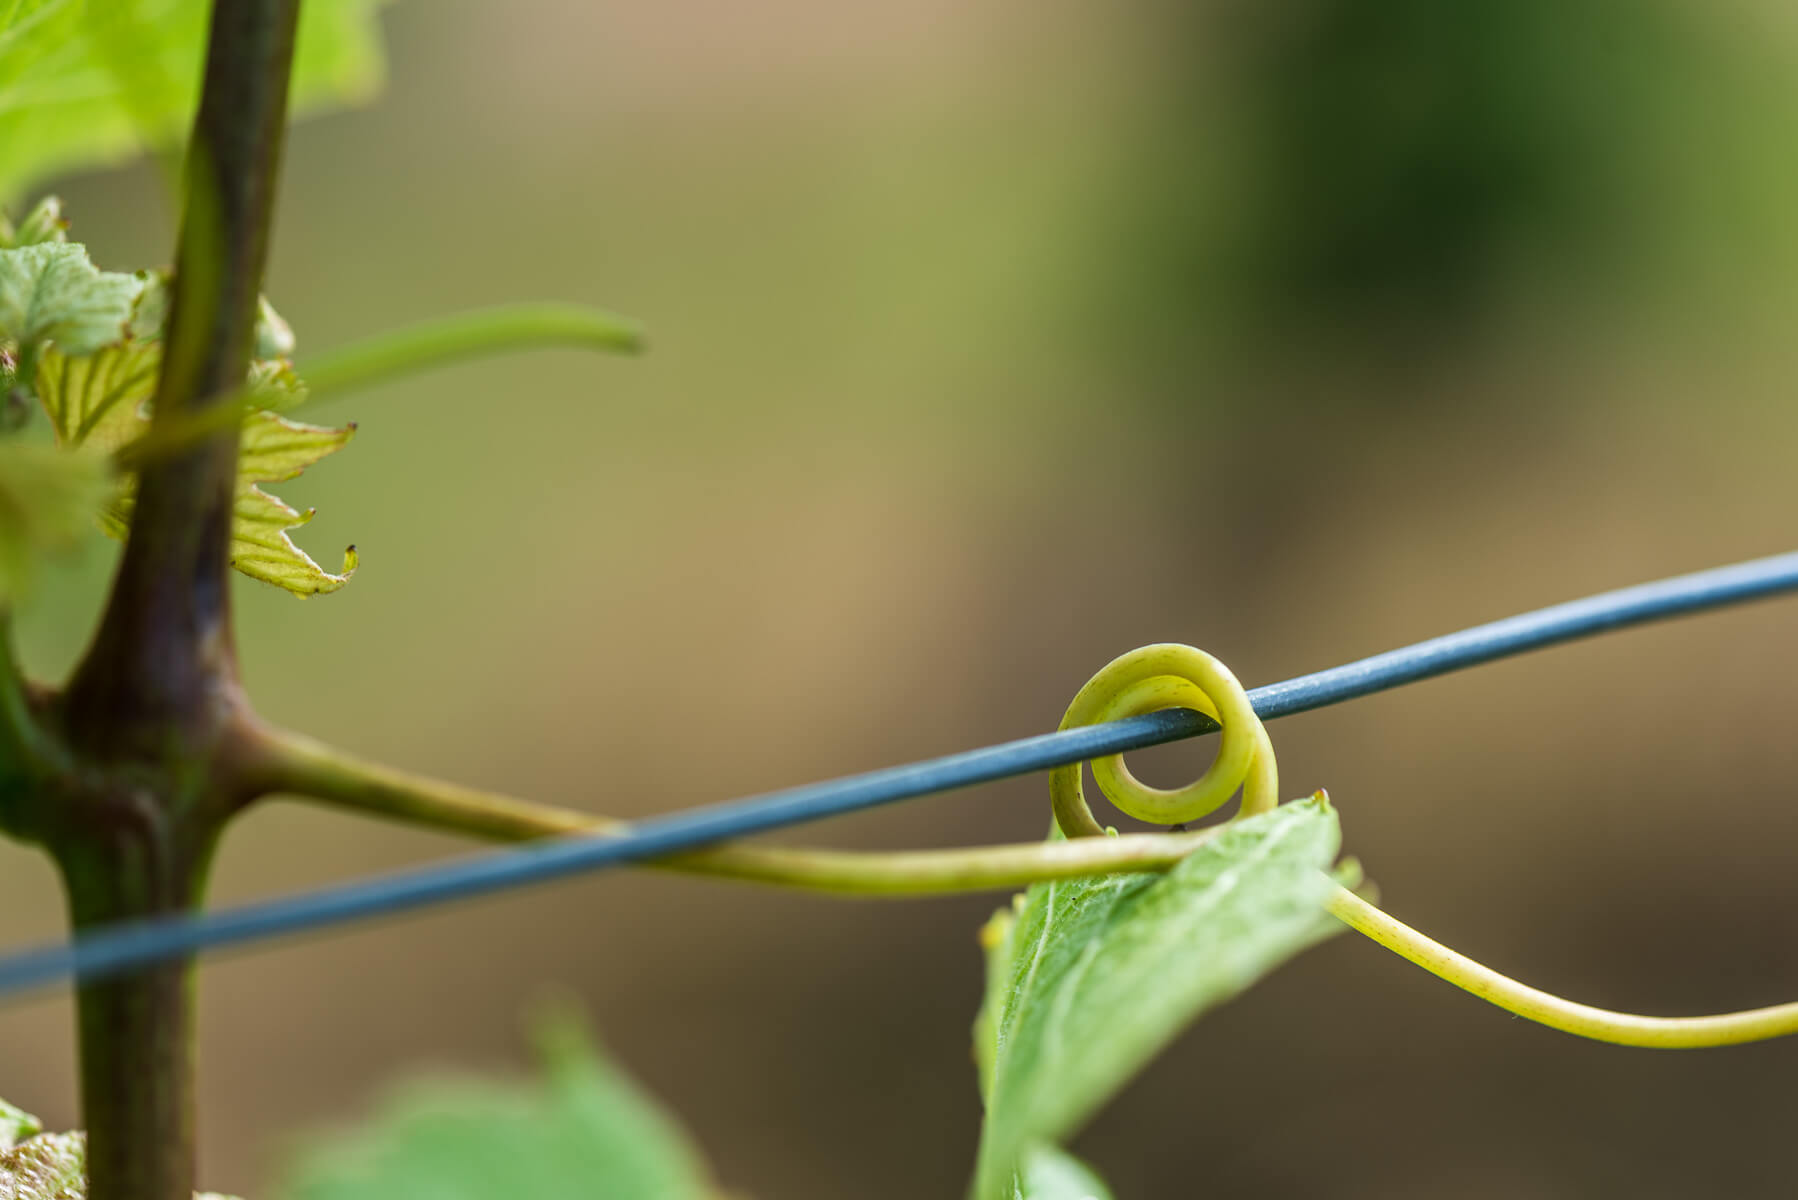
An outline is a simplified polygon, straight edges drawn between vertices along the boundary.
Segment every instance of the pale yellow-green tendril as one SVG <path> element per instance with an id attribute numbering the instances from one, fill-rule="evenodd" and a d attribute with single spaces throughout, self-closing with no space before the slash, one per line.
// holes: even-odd
<path id="1" fill-rule="evenodd" d="M 1222 725 L 1220 749 L 1210 769 L 1192 786 L 1170 791 L 1147 787 L 1128 774 L 1119 756 L 1093 762 L 1094 777 L 1112 804 L 1138 818 L 1163 823 L 1185 822 L 1215 810 L 1241 785 L 1244 789 L 1243 816 L 1264 810 L 1276 803 L 1277 771 L 1272 744 L 1241 685 L 1223 665 L 1206 653 L 1184 645 L 1158 644 L 1131 651 L 1104 667 L 1076 696 L 1061 725 L 1065 729 L 1173 707 L 1193 708 L 1215 718 Z M 1410 928 L 1347 889 L 1338 886 L 1327 905 L 1330 912 L 1354 930 L 1460 988 L 1514 1014 L 1575 1035 L 1622 1045 L 1673 1049 L 1738 1044 L 1798 1033 L 1798 1003 L 1727 1014 L 1682 1018 L 1664 1018 L 1614 1012 L 1572 1002 L 1512 980 Z M 1051 775 L 1051 795 L 1057 823 L 1070 839 L 1102 832 L 1082 795 L 1080 766 L 1059 768 Z"/>
<path id="2" fill-rule="evenodd" d="M 1243 791 L 1242 816 L 1271 810 L 1278 802 L 1277 768 L 1270 740 L 1237 678 L 1216 658 L 1190 646 L 1170 643 L 1146 646 L 1120 656 L 1099 671 L 1075 696 L 1060 725 L 1063 730 L 1173 708 L 1192 708 L 1218 721 L 1222 729 L 1215 761 L 1196 782 L 1179 789 L 1158 789 L 1137 781 L 1118 755 L 1092 760 L 1092 770 L 1102 792 L 1119 809 L 1138 819 L 1168 826 L 1198 819 L 1220 808 L 1240 787 Z M 1066 837 L 1097 836 L 1106 832 L 1093 816 L 1084 796 L 1080 763 L 1054 769 L 1050 776 L 1051 801 L 1056 821 Z"/>
<path id="3" fill-rule="evenodd" d="M 602 310 L 556 302 L 499 306 L 432 319 L 375 336 L 300 362 L 306 385 L 305 399 L 282 407 L 284 413 L 334 398 L 343 392 L 466 359 L 531 348 L 562 347 L 630 354 L 643 349 L 644 333 L 635 322 Z M 179 419 L 153 429 L 118 449 L 113 459 L 120 470 L 137 470 L 153 459 L 177 453 L 204 438 L 243 421 L 264 402 L 252 389 L 216 397 Z"/>
<path id="4" fill-rule="evenodd" d="M 1637 1047 L 1669 1049 L 1711 1047 L 1751 1042 L 1798 1033 L 1798 1002 L 1726 1014 L 1689 1017 L 1658 1017 L 1615 1012 L 1576 1003 L 1522 984 L 1432 940 L 1346 890 L 1339 889 L 1328 903 L 1329 911 L 1352 928 L 1439 977 L 1507 1011 L 1558 1030 L 1596 1040 Z"/>
<path id="5" fill-rule="evenodd" d="M 684 872 L 850 895 L 898 897 L 1017 887 L 1044 880 L 1170 869 L 1215 833 L 1215 827 L 1190 833 L 1088 837 L 1082 833 L 1102 833 L 1081 795 L 1079 766 L 1058 769 L 1051 777 L 1056 817 L 1070 841 L 893 854 L 729 843 L 676 855 L 648 864 Z M 1196 785 L 1169 792 L 1143 786 L 1114 759 L 1094 762 L 1094 772 L 1106 794 L 1123 810 L 1153 821 L 1185 821 L 1215 810 L 1242 784 L 1244 815 L 1274 806 L 1278 779 L 1270 741 L 1235 677 L 1212 657 L 1187 646 L 1157 644 L 1123 655 L 1081 689 L 1062 724 L 1066 728 L 1176 706 L 1204 711 L 1222 724 L 1222 745 L 1212 767 Z M 501 841 L 621 831 L 625 822 L 468 789 L 360 761 L 294 734 L 252 726 L 242 731 L 241 767 L 260 788 L 304 796 L 418 824 Z M 1567 1001 L 1509 979 L 1406 926 L 1345 889 L 1337 889 L 1326 907 L 1350 927 L 1462 989 L 1517 1015 L 1575 1035 L 1626 1045 L 1659 1048 L 1721 1046 L 1798 1033 L 1798 1004 L 1693 1018 L 1661 1018 L 1611 1012 Z"/>
<path id="6" fill-rule="evenodd" d="M 1036 882 L 1171 869 L 1218 832 L 1213 827 L 1182 834 L 1144 834 L 934 850 L 893 852 L 849 851 L 731 842 L 656 859 L 646 865 L 677 872 L 848 896 L 898 898 L 1024 888 Z M 616 819 L 464 787 L 364 761 L 300 735 L 279 729 L 246 729 L 237 757 L 246 776 L 263 790 L 307 798 L 420 826 L 502 842 L 625 832 L 630 824 Z"/>

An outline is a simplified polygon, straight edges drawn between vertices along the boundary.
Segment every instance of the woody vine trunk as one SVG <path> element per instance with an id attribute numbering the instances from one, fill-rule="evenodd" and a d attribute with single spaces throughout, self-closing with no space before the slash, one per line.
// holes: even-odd
<path id="1" fill-rule="evenodd" d="M 40 835 L 60 864 L 76 928 L 183 912 L 199 904 L 213 847 L 227 819 L 248 797 L 232 767 L 237 734 L 249 717 L 239 686 L 231 628 L 228 572 L 238 434 L 234 425 L 143 467 L 130 535 L 94 642 L 50 714 L 77 766 L 40 817 Z M 185 196 L 163 365 L 154 401 L 154 422 L 161 427 L 227 397 L 246 379 L 277 183 L 299 0 L 214 0 L 200 102 L 185 167 Z M 194 1189 L 193 969 L 189 959 L 81 986 L 78 997 L 82 1101 L 89 1135 L 90 1200 L 188 1200 Z"/>

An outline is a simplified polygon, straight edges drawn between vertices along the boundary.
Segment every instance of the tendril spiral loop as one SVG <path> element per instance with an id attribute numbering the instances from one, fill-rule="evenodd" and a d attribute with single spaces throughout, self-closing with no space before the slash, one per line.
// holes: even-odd
<path id="1" fill-rule="evenodd" d="M 1278 801 L 1277 769 L 1272 745 L 1240 682 L 1221 662 L 1205 652 L 1182 644 L 1164 642 L 1135 649 L 1106 664 L 1076 695 L 1059 726 L 1063 730 L 1177 707 L 1197 710 L 1218 721 L 1222 730 L 1215 761 L 1197 781 L 1178 789 L 1157 789 L 1134 778 L 1118 754 L 1091 761 L 1095 781 L 1112 804 L 1132 817 L 1159 824 L 1177 824 L 1201 818 L 1222 806 L 1240 787 L 1243 791 L 1242 816 L 1271 810 Z M 1095 819 L 1084 796 L 1081 763 L 1055 769 L 1050 776 L 1052 806 L 1059 829 L 1069 838 L 1101 835 L 1106 831 Z"/>

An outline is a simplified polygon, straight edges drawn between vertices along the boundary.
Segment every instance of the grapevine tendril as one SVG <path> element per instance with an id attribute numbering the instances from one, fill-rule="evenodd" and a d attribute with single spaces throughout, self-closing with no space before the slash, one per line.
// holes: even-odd
<path id="1" fill-rule="evenodd" d="M 1689 1017 L 1660 1017 L 1614 1012 L 1577 1003 L 1518 982 L 1434 941 L 1345 889 L 1338 889 L 1327 905 L 1330 912 L 1358 932 L 1452 984 L 1514 1014 L 1576 1036 L 1627 1046 L 1666 1049 L 1701 1048 L 1747 1043 L 1798 1033 L 1798 1002 L 1732 1013 Z"/>
<path id="2" fill-rule="evenodd" d="M 1195 819 L 1218 809 L 1241 786 L 1244 792 L 1241 816 L 1271 809 L 1277 793 L 1277 769 L 1270 739 L 1237 678 L 1212 656 L 1191 647 L 1161 643 L 1126 653 L 1102 669 L 1075 697 L 1062 723 L 1062 729 L 1174 707 L 1199 709 L 1222 724 L 1221 745 L 1213 764 L 1195 784 L 1173 791 L 1148 787 L 1131 776 L 1118 756 L 1093 761 L 1093 773 L 1103 793 L 1117 808 L 1140 819 L 1170 824 Z M 1628 1046 L 1673 1049 L 1740 1044 L 1798 1033 L 1798 1002 L 1726 1014 L 1670 1018 L 1616 1012 L 1580 1004 L 1518 982 L 1416 931 L 1347 889 L 1338 887 L 1327 903 L 1328 911 L 1355 931 L 1452 984 L 1513 1014 L 1577 1036 Z M 1103 833 L 1084 799 L 1079 763 L 1051 773 L 1051 798 L 1058 826 L 1069 839 Z"/>
<path id="3" fill-rule="evenodd" d="M 1114 659 L 1077 692 L 1060 725 L 1061 730 L 1174 708 L 1192 708 L 1218 721 L 1222 729 L 1215 761 L 1197 781 L 1180 789 L 1159 789 L 1137 781 L 1117 754 L 1091 761 L 1099 788 L 1117 808 L 1138 819 L 1165 825 L 1182 824 L 1210 814 L 1243 788 L 1242 816 L 1268 811 L 1278 803 L 1277 769 L 1270 739 L 1238 679 L 1219 661 L 1200 649 L 1166 642 L 1143 647 Z M 1058 826 L 1068 838 L 1104 834 L 1085 800 L 1080 763 L 1054 769 L 1050 776 L 1051 802 Z"/>

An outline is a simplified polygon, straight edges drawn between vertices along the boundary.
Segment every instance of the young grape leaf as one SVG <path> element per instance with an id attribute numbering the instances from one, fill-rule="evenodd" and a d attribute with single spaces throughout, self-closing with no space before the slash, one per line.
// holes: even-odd
<path id="1" fill-rule="evenodd" d="M 137 276 L 99 271 L 90 261 L 84 245 L 51 241 L 0 250 L 0 339 L 25 349 L 49 340 L 68 355 L 88 355 L 123 339 L 142 282 Z"/>
<path id="2" fill-rule="evenodd" d="M 8 1150 L 27 1138 L 34 1136 L 42 1131 L 41 1123 L 34 1117 L 0 1100 L 0 1151 Z"/>
<path id="3" fill-rule="evenodd" d="M 36 394 L 48 416 L 57 444 L 64 447 L 86 447 L 109 455 L 142 434 L 149 421 L 143 408 L 155 391 L 160 363 L 160 346 L 152 342 L 127 341 L 89 355 L 71 356 L 51 348 L 40 357 L 35 380 Z"/>
<path id="4" fill-rule="evenodd" d="M 295 351 L 297 342 L 290 325 L 275 311 L 266 296 L 259 296 L 255 344 L 253 348 L 253 359 L 260 360 L 289 359 Z"/>
<path id="5" fill-rule="evenodd" d="M 1334 883 L 1326 873 L 1340 843 L 1336 814 L 1321 795 L 1232 823 L 1162 876 L 1122 875 L 1038 884 L 982 931 L 989 958 L 988 992 L 974 1029 L 986 1111 L 974 1189 L 977 1200 L 1005 1200 L 1021 1187 L 1015 1172 L 1028 1147 L 1067 1137 L 1198 1014 L 1242 992 L 1276 966 L 1339 928 L 1323 909 Z"/>
<path id="6" fill-rule="evenodd" d="M 297 422 L 268 411 L 258 411 L 247 417 L 242 430 L 230 554 L 235 569 L 303 597 L 338 590 L 348 581 L 356 562 L 353 548 L 346 553 L 342 573 L 330 574 L 293 542 L 287 531 L 308 522 L 313 513 L 298 511 L 257 485 L 287 481 L 348 442 L 355 427 L 331 428 Z M 161 350 L 159 342 L 131 339 L 88 356 L 72 357 L 52 349 L 40 358 L 36 388 L 60 445 L 96 448 L 109 453 L 136 439 L 150 427 L 145 407 L 155 391 Z M 248 384 L 271 404 L 295 403 L 305 391 L 284 361 L 254 363 Z M 101 528 L 118 539 L 126 535 L 134 502 L 133 483 L 127 481 L 100 512 Z"/>
<path id="7" fill-rule="evenodd" d="M 1056 1147 L 1038 1142 L 1025 1150 L 1013 1181 L 1013 1189 L 1007 1200 L 1112 1200 L 1112 1194 L 1100 1178 L 1084 1163 Z"/>
<path id="8" fill-rule="evenodd" d="M 44 1134 L 37 1119 L 0 1101 L 0 1200 L 84 1200 L 86 1193 L 84 1133 Z M 234 1198 L 208 1193 L 195 1195 L 195 1200 L 234 1200 Z"/>
<path id="9" fill-rule="evenodd" d="M 17 194 L 24 186 L 70 167 L 121 161 L 150 145 L 170 142 L 185 133 L 196 103 L 210 0 L 13 0 L 0 6 L 0 197 Z M 382 70 L 377 11 L 384 0 L 311 0 L 302 7 L 291 87 L 295 112 L 304 113 L 332 103 L 366 101 L 380 85 Z"/>
<path id="10" fill-rule="evenodd" d="M 110 493 L 112 484 L 104 458 L 89 452 L 65 453 L 45 446 L 0 440 L 0 603 L 18 597 L 28 588 L 34 566 L 42 556 L 72 544 L 85 532 Z"/>
<path id="11" fill-rule="evenodd" d="M 84 1135 L 77 1133 L 41 1134 L 27 1139 L 10 1149 L 0 1153 L 0 1196 L 10 1200 L 82 1200 L 86 1193 Z"/>
<path id="12" fill-rule="evenodd" d="M 563 1200 L 572 1196 L 649 1200 L 704 1200 L 718 1196 L 692 1144 L 661 1109 L 613 1066 L 598 1059 L 577 1030 L 564 1026 L 546 1053 L 547 1078 L 540 1086 L 510 1087 L 476 1081 L 440 1082 L 401 1093 L 367 1131 L 321 1145 L 304 1155 L 280 1196 L 285 1200 L 381 1200 L 428 1196 L 435 1200 Z"/>
<path id="13" fill-rule="evenodd" d="M 169 312 L 171 272 L 158 269 L 137 272 L 141 287 L 126 330 L 131 337 L 143 340 L 160 340 L 164 334 Z M 257 322 L 252 357 L 256 361 L 292 358 L 297 344 L 291 327 L 273 308 L 266 296 L 259 296 Z"/>
<path id="14" fill-rule="evenodd" d="M 8 249 L 43 243 L 65 241 L 67 224 L 62 218 L 59 200 L 55 196 L 45 197 L 16 225 L 0 213 L 0 248 Z"/>
<path id="15" fill-rule="evenodd" d="M 355 425 L 335 429 L 298 422 L 265 410 L 252 414 L 243 427 L 230 562 L 240 572 L 303 596 L 338 590 L 347 582 L 357 566 L 354 546 L 346 550 L 341 574 L 328 573 L 294 543 L 286 530 L 305 524 L 313 515 L 313 509 L 300 512 L 255 485 L 291 479 L 322 458 L 342 447 L 355 433 Z"/>

